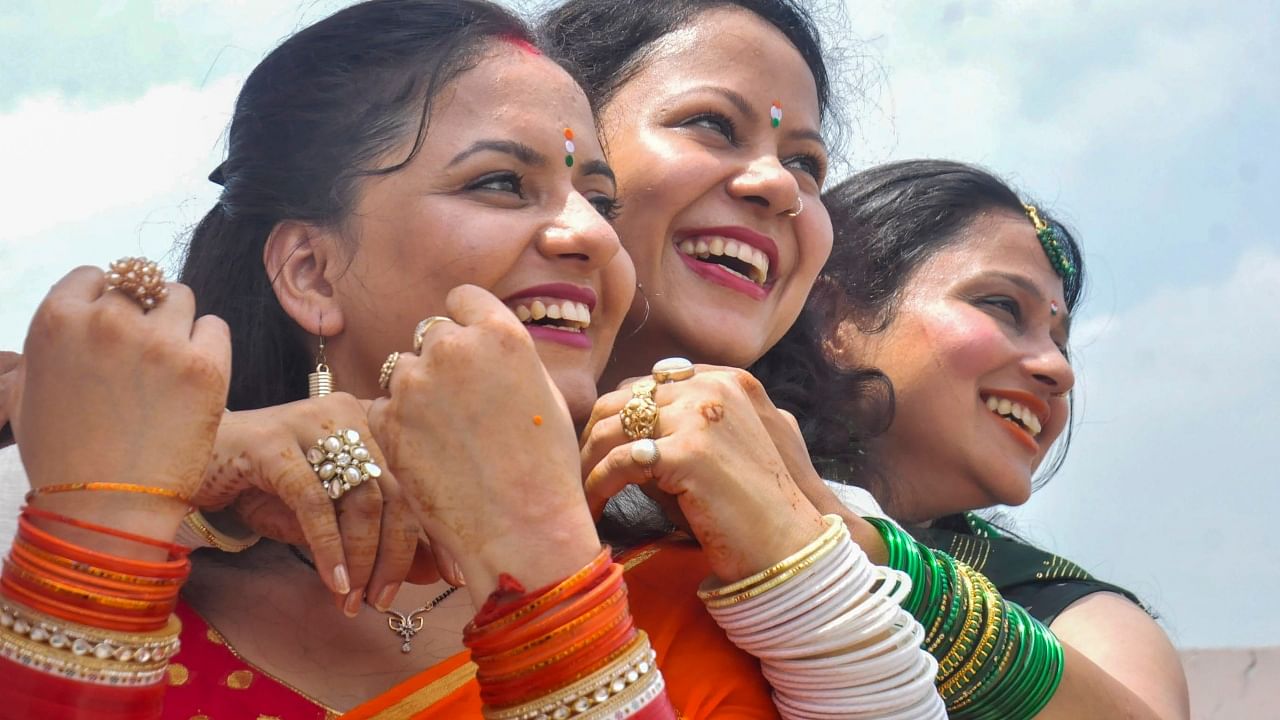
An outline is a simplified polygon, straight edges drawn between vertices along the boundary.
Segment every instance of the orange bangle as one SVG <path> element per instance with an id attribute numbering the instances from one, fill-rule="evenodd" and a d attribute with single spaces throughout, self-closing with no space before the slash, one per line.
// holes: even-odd
<path id="1" fill-rule="evenodd" d="M 557 601 L 563 596 L 575 593 L 582 587 L 589 585 L 596 576 L 604 571 L 611 559 L 610 547 L 605 545 L 587 566 L 563 581 L 553 586 L 528 593 L 526 597 L 533 598 L 523 604 L 512 603 L 512 608 L 495 608 L 488 614 L 482 612 L 464 629 L 464 641 L 471 635 L 483 636 L 522 624 L 528 616 L 543 607 Z M 487 614 L 496 615 L 493 619 L 488 619 Z"/>
<path id="2" fill-rule="evenodd" d="M 15 555 L 20 552 L 44 563 L 88 574 L 101 579 L 121 582 L 130 584 L 162 587 L 182 584 L 180 578 L 154 578 L 125 573 L 120 573 L 98 567 L 49 552 L 26 541 L 19 536 L 15 538 L 11 550 Z"/>
<path id="3" fill-rule="evenodd" d="M 6 596 L 39 612 L 73 623 L 122 632 L 150 632 L 163 628 L 169 619 L 143 618 L 133 618 L 114 613 L 105 613 L 70 605 L 50 598 L 43 594 L 30 591 L 14 583 L 12 578 L 0 576 L 0 588 Z"/>
<path id="4" fill-rule="evenodd" d="M 110 536 L 169 551 L 171 559 L 184 559 L 189 553 L 189 549 L 173 543 L 104 526 L 32 507 L 28 505 L 22 508 L 22 517 L 34 517 Z M 163 563 L 154 563 L 118 558 L 85 550 L 65 541 L 56 540 L 65 547 L 140 566 L 149 566 L 158 570 L 169 565 L 173 560 Z M 45 533 L 51 539 L 55 539 L 51 534 Z M 34 524 L 29 524 L 30 528 L 35 529 Z"/>
<path id="5" fill-rule="evenodd" d="M 171 587 L 139 585 L 101 578 L 51 563 L 32 555 L 26 550 L 15 545 L 11 550 L 10 559 L 16 566 L 29 572 L 49 579 L 76 585 L 87 590 L 100 591 L 117 596 L 141 600 L 163 600 L 175 596 L 178 590 L 176 586 Z"/>
<path id="6" fill-rule="evenodd" d="M 567 683 L 604 665 L 604 659 L 614 655 L 634 638 L 635 630 L 629 621 L 629 615 L 624 622 L 609 628 L 595 636 L 586 638 L 560 655 L 548 659 L 518 674 L 502 678 L 477 677 L 482 689 L 482 699 L 489 705 L 502 706 L 520 703 L 528 698 L 541 696 Z"/>
<path id="7" fill-rule="evenodd" d="M 641 644 L 647 644 L 647 638 L 641 630 L 631 633 L 631 639 L 609 654 L 594 667 L 587 671 L 572 675 L 559 673 L 560 668 L 553 668 L 552 673 L 547 673 L 526 683 L 516 685 L 501 693 L 493 693 L 495 701 L 491 704 L 495 707 L 509 708 L 531 703 L 535 703 L 549 695 L 558 693 L 575 682 L 616 664 L 620 660 L 635 653 Z M 536 688 L 543 685 L 547 687 L 540 691 Z"/>
<path id="8" fill-rule="evenodd" d="M 623 587 L 621 566 L 614 562 L 606 571 L 606 575 L 602 582 L 556 610 L 528 623 L 522 627 L 506 632 L 475 639 L 469 646 L 473 654 L 488 656 L 500 656 L 510 654 L 512 648 L 522 643 L 532 644 L 536 638 L 546 635 L 573 622 L 573 619 L 587 612 Z"/>
<path id="9" fill-rule="evenodd" d="M 189 506 L 191 502 L 191 496 L 172 489 L 147 486 L 129 483 L 94 481 L 96 482 L 58 484 L 34 488 L 25 494 L 25 502 L 30 503 L 34 497 L 52 494 L 81 491 L 105 491 L 144 494 L 177 500 Z"/>
<path id="10" fill-rule="evenodd" d="M 569 657 L 603 638 L 618 627 L 631 624 L 629 613 L 620 612 L 605 615 L 588 624 L 576 629 L 560 642 L 545 647 L 523 659 L 522 666 L 504 673 L 495 672 L 483 658 L 474 658 L 480 667 L 476 677 L 486 682 L 501 684 L 521 678 Z"/>
<path id="11" fill-rule="evenodd" d="M 125 611 L 144 613 L 154 611 L 170 603 L 138 600 L 96 593 L 91 590 L 78 587 L 40 576 L 16 565 L 9 559 L 4 559 L 4 574 L 14 576 L 17 581 L 31 589 L 41 588 L 84 602 Z M 173 608 L 165 608 L 165 616 Z M 172 601 L 176 602 L 176 593 Z"/>
<path id="12" fill-rule="evenodd" d="M 626 595 L 620 592 L 575 618 L 572 622 L 563 626 L 524 645 L 493 655 L 473 655 L 477 660 L 478 664 L 483 663 L 486 672 L 496 675 L 518 671 L 520 667 L 534 661 L 533 658 L 544 654 L 547 648 L 563 647 L 563 638 L 568 635 L 578 635 L 579 631 L 589 633 L 591 628 L 606 625 L 618 615 Z"/>
<path id="13" fill-rule="evenodd" d="M 189 573 L 191 563 L 185 558 L 158 563 L 146 561 L 139 561 L 101 553 L 70 543 L 36 527 L 31 521 L 24 517 L 20 517 L 17 538 L 43 551 L 66 559 L 74 563 L 82 563 L 106 570 L 166 581 L 183 582 Z"/>

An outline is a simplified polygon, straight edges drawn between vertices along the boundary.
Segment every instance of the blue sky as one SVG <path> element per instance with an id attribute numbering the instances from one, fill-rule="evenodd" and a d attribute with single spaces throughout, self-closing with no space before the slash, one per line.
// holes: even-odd
<path id="1" fill-rule="evenodd" d="M 1280 2 L 1256 0 L 1210 5 L 1189 0 L 1109 2 L 1082 0 L 951 2 L 860 0 L 845 7 L 837 36 L 850 58 L 839 77 L 863 83 L 845 107 L 856 128 L 850 146 L 851 166 L 917 156 L 951 157 L 987 165 L 1068 220 L 1085 244 L 1093 284 L 1073 338 L 1082 388 L 1081 428 L 1065 469 L 1016 516 L 1025 532 L 1104 577 L 1131 587 L 1159 610 L 1177 643 L 1187 646 L 1280 644 L 1280 619 L 1269 601 L 1280 594 L 1280 564 L 1269 516 L 1280 504 L 1280 445 L 1272 436 L 1280 421 L 1280 243 L 1273 228 L 1280 182 Z M 220 159 L 222 138 L 240 80 L 277 40 L 344 3 L 318 0 L 186 0 L 54 2 L 0 8 L 0 207 L 6 220 L 0 238 L 0 348 L 18 348 L 31 313 L 48 286 L 71 266 L 141 253 L 173 261 L 172 243 L 212 205 L 216 188 L 203 179 Z"/>

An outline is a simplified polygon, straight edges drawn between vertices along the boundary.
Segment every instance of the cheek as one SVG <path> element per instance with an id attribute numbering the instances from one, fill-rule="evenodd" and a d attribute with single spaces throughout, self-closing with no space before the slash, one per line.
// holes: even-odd
<path id="1" fill-rule="evenodd" d="M 957 380 L 971 380 L 975 382 L 1006 364 L 1009 358 L 1009 341 L 996 324 L 984 315 L 974 312 L 938 312 L 932 314 L 925 326 L 925 342 L 933 349 L 932 353 L 950 376 Z"/>

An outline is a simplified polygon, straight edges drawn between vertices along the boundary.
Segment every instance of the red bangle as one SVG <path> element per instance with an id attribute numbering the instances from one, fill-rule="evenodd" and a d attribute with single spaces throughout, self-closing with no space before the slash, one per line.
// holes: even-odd
<path id="1" fill-rule="evenodd" d="M 185 558 L 189 553 L 189 549 L 173 543 L 101 525 L 32 507 L 28 505 L 22 508 L 22 516 L 36 517 L 50 521 L 149 546 L 167 550 L 171 558 Z M 143 561 L 128 561 L 132 562 L 145 562 Z"/>
<path id="2" fill-rule="evenodd" d="M 471 635 L 485 635 L 514 627 L 524 622 L 533 613 L 543 607 L 556 602 L 564 596 L 574 594 L 583 587 L 589 586 L 609 565 L 611 558 L 610 547 L 602 546 L 601 550 L 587 566 L 563 581 L 525 594 L 511 601 L 503 602 L 492 596 L 464 631 L 464 640 Z"/>
<path id="3" fill-rule="evenodd" d="M 546 635 L 572 621 L 603 602 L 622 587 L 622 567 L 615 563 L 607 568 L 602 582 L 589 589 L 578 598 L 563 605 L 558 609 L 510 631 L 475 638 L 468 644 L 473 653 L 488 656 L 501 656 L 507 654 L 520 645 L 534 642 L 536 638 Z"/>

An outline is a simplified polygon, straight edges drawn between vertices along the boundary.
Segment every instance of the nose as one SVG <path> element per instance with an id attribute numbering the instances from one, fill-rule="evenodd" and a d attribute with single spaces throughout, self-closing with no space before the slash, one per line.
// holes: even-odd
<path id="1" fill-rule="evenodd" d="M 551 259 L 565 259 L 581 263 L 583 271 L 588 272 L 601 268 L 608 264 L 622 247 L 617 234 L 612 226 L 582 194 L 575 192 L 570 194 L 561 210 L 553 220 L 543 228 L 537 242 L 538 252 Z"/>
<path id="2" fill-rule="evenodd" d="M 1061 394 L 1070 391 L 1075 383 L 1074 371 L 1067 357 L 1051 338 L 1047 336 L 1032 348 L 1024 359 L 1024 369 L 1037 382 L 1053 393 Z"/>
<path id="3" fill-rule="evenodd" d="M 800 193 L 799 185 L 792 173 L 785 168 L 778 157 L 772 154 L 766 154 L 752 161 L 729 181 L 728 190 L 731 196 L 768 210 L 770 214 L 777 214 L 796 207 Z"/>

